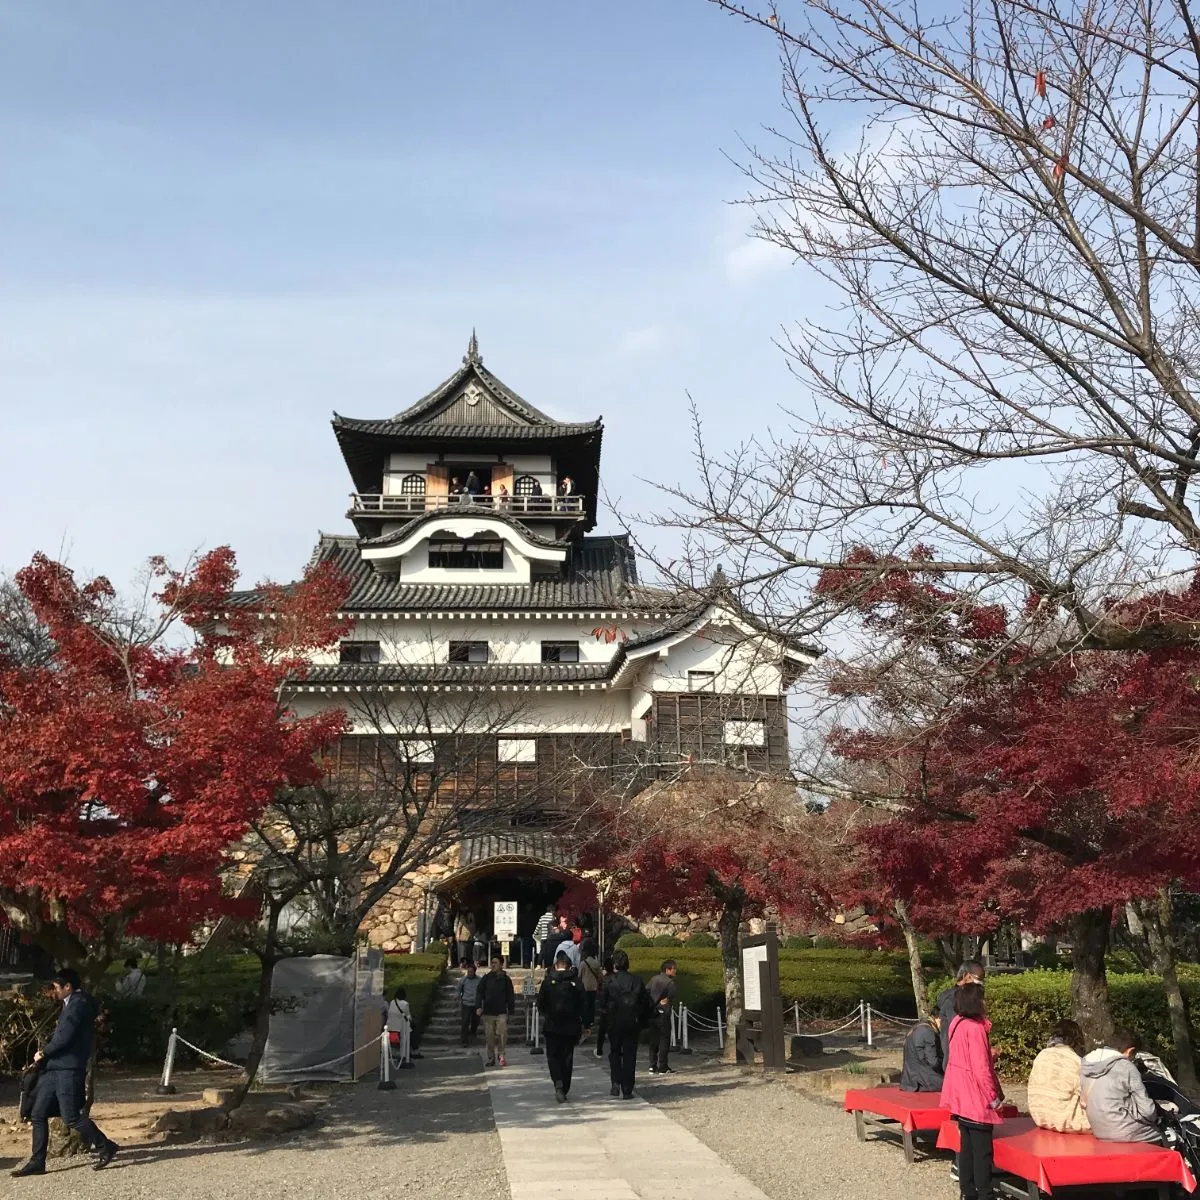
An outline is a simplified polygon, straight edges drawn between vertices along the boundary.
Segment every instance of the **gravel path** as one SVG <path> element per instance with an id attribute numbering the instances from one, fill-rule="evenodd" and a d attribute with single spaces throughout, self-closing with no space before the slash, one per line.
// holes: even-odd
<path id="1" fill-rule="evenodd" d="M 317 1127 L 280 1141 L 255 1144 L 128 1147 L 109 1169 L 95 1174 L 83 1158 L 53 1163 L 47 1177 L 4 1182 L 4 1195 L 43 1200 L 63 1196 L 63 1187 L 94 1200 L 277 1200 L 361 1200 L 368 1197 L 425 1197 L 482 1195 L 494 1200 L 510 1198 L 483 1071 L 475 1059 L 419 1059 L 414 1070 L 400 1073 L 398 1091 L 383 1093 L 367 1082 L 336 1094 Z M 0 1161 L 5 1174 L 18 1162 Z"/>
<path id="2" fill-rule="evenodd" d="M 856 1142 L 853 1119 L 834 1103 L 811 1098 L 786 1083 L 745 1075 L 697 1056 L 690 1059 L 679 1056 L 672 1061 L 677 1072 L 663 1080 L 645 1076 L 639 1063 L 638 1093 L 675 1119 L 774 1200 L 859 1200 L 883 1196 L 891 1200 L 955 1200 L 959 1192 L 949 1175 L 949 1161 L 941 1156 L 907 1166 L 900 1148 L 892 1143 Z"/>

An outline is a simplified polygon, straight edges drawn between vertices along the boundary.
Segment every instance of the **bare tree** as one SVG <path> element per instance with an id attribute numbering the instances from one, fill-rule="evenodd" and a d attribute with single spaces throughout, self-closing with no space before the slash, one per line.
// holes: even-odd
<path id="1" fill-rule="evenodd" d="M 724 560 L 751 605 L 813 631 L 837 618 L 833 606 L 806 592 L 813 571 L 866 544 L 891 557 L 889 570 L 928 569 L 914 545 L 935 546 L 936 564 L 982 595 L 1010 600 L 1037 596 L 1061 647 L 1125 648 L 1196 639 L 1195 623 L 1165 618 L 1127 629 L 1111 614 L 1129 594 L 1195 567 L 1200 541 L 1193 491 L 1200 450 L 1196 305 L 1200 242 L 1200 37 L 1190 0 L 1079 0 L 1051 7 L 1014 0 L 932 9 L 893 0 L 807 0 L 757 13 L 732 0 L 710 0 L 778 41 L 788 120 L 745 154 L 759 236 L 796 256 L 827 315 L 809 315 L 781 339 L 797 377 L 811 395 L 788 414 L 790 428 L 716 455 L 698 437 L 699 485 L 669 489 L 673 509 L 659 521 L 685 532 L 688 570 Z"/>
<path id="2" fill-rule="evenodd" d="M 324 952 L 346 955 L 354 952 L 363 922 L 380 901 L 409 876 L 445 855 L 465 834 L 478 828 L 500 828 L 542 817 L 576 781 L 576 766 L 528 766 L 500 761 L 496 746 L 503 735 L 523 736 L 539 721 L 529 692 L 488 685 L 486 667 L 473 682 L 470 669 L 395 661 L 348 695 L 344 705 L 353 732 L 330 755 L 327 777 L 321 784 L 280 795 L 242 845 L 237 856 L 253 873 L 242 881 L 248 893 L 261 903 L 261 919 L 242 928 L 239 940 L 260 958 L 262 970 L 254 1036 L 239 1097 L 239 1104 L 257 1073 L 269 1033 L 274 967 L 286 958 Z"/>

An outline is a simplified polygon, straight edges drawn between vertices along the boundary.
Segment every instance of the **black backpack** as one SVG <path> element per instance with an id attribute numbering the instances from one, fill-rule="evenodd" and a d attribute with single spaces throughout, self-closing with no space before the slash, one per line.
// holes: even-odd
<path id="1" fill-rule="evenodd" d="M 651 1010 L 649 996 L 642 981 L 637 976 L 617 974 L 611 978 L 609 985 L 609 1000 L 608 1015 L 610 1027 L 625 1030 L 639 1029 L 647 1023 Z"/>

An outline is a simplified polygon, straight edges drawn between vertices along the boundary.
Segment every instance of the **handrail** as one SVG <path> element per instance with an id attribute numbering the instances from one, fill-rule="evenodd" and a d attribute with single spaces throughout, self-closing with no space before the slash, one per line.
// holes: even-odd
<path id="1" fill-rule="evenodd" d="M 529 496 L 455 495 L 392 495 L 351 493 L 352 514 L 418 516 L 426 513 L 449 509 L 474 511 L 481 510 L 523 516 L 560 516 L 583 517 L 585 509 L 584 497 L 578 494 Z"/>

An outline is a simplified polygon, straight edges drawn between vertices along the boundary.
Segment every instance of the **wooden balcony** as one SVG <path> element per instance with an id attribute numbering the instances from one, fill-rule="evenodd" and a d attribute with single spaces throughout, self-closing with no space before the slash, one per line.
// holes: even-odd
<path id="1" fill-rule="evenodd" d="M 580 495 L 557 496 L 545 495 L 538 496 L 444 495 L 386 495 L 353 493 L 351 497 L 352 504 L 347 516 L 351 519 L 369 517 L 389 519 L 417 517 L 427 513 L 445 510 L 500 513 L 524 519 L 557 520 L 583 519 L 586 514 L 585 499 Z"/>

